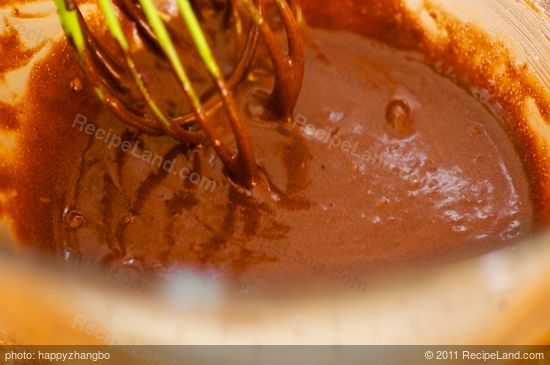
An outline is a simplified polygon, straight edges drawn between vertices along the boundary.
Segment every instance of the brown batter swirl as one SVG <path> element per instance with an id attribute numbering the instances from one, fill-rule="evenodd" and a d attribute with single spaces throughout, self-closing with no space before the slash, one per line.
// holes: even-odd
<path id="1" fill-rule="evenodd" d="M 473 255 L 529 235 L 536 229 L 538 209 L 533 203 L 533 192 L 521 157 L 502 125 L 514 115 L 494 112 L 454 82 L 432 70 L 430 58 L 408 49 L 418 35 L 411 31 L 402 36 L 390 20 L 370 23 L 373 28 L 359 30 L 401 49 L 343 31 L 303 27 L 306 50 L 306 74 L 292 122 L 280 123 L 267 118 L 263 98 L 272 85 L 269 64 L 260 58 L 250 77 L 235 90 L 247 123 L 264 183 L 252 192 L 231 183 L 211 146 L 182 145 L 169 138 L 143 135 L 119 122 L 97 102 L 65 43 L 56 45 L 49 57 L 35 66 L 23 113 L 14 120 L 0 108 L 3 127 L 16 124 L 21 132 L 19 163 L 14 175 L 0 181 L 18 192 L 6 207 L 21 244 L 54 254 L 64 261 L 84 260 L 108 267 L 162 275 L 181 268 L 212 270 L 245 283 L 290 279 L 330 273 L 351 277 Z M 350 19 L 348 26 L 357 32 L 352 16 L 339 14 L 331 6 L 315 11 L 309 1 L 303 1 L 304 9 L 314 24 L 332 28 L 337 25 L 321 21 L 323 12 L 330 8 L 335 19 Z M 161 71 L 159 91 L 175 109 L 174 90 Z"/>

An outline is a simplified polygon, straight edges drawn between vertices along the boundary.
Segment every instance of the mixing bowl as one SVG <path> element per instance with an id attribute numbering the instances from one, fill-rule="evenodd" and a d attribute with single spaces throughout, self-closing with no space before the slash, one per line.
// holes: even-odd
<path id="1" fill-rule="evenodd" d="M 1 241 L 3 248 L 0 261 L 0 343 L 85 344 L 516 344 L 549 343 L 550 328 L 550 235 L 545 228 L 550 221 L 550 175 L 546 167 L 550 158 L 550 27 L 550 4 L 546 1 L 518 0 L 386 0 L 301 0 L 302 15 L 311 25 L 348 30 L 389 42 L 399 33 L 404 41 L 396 46 L 417 49 L 434 61 L 434 67 L 442 72 L 453 67 L 466 68 L 470 77 L 461 80 L 475 96 L 483 101 L 489 88 L 506 113 L 514 116 L 504 128 L 524 143 L 523 161 L 532 171 L 532 185 L 537 197 L 539 232 L 533 237 L 508 247 L 463 261 L 409 271 L 406 275 L 361 278 L 327 277 L 324 288 L 290 293 L 246 294 L 246 288 L 232 289 L 216 276 L 187 272 L 158 283 L 120 273 L 80 269 L 68 272 L 49 260 L 20 250 L 10 232 L 10 215 L 3 215 Z M 65 41 L 52 2 L 46 1 L 9 1 L 0 6 L 1 33 L 14 28 L 28 47 L 46 44 L 37 57 L 44 56 L 53 43 Z M 0 99 L 6 101 L 22 95 L 32 63 L 0 80 Z M 8 172 L 17 162 L 19 140 L 16 132 L 0 131 L 0 166 Z M 0 204 L 4 204 L 18 192 L 0 190 Z M 34 13 L 42 16 L 20 16 Z"/>

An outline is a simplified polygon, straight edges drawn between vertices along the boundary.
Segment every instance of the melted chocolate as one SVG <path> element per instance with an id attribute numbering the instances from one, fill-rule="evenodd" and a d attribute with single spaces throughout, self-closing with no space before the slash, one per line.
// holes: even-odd
<path id="1" fill-rule="evenodd" d="M 284 280 L 326 274 L 346 278 L 382 271 L 393 271 L 406 266 L 463 257 L 488 251 L 534 232 L 537 211 L 533 204 L 529 182 L 513 143 L 502 128 L 503 119 L 454 83 L 433 71 L 420 53 L 396 49 L 350 33 L 303 27 L 306 51 L 305 78 L 294 116 L 291 122 L 281 124 L 266 117 L 265 96 L 272 87 L 271 71 L 264 60 L 258 61 L 249 78 L 238 86 L 236 95 L 247 122 L 262 177 L 259 187 L 251 193 L 229 180 L 212 147 L 180 144 L 169 138 L 144 135 L 120 122 L 96 100 L 66 44 L 58 44 L 47 59 L 35 66 L 23 116 L 19 116 L 21 139 L 20 165 L 14 172 L 12 186 L 18 195 L 6 206 L 21 244 L 59 255 L 60 260 L 92 262 L 109 267 L 123 267 L 142 272 L 162 274 L 177 268 L 213 269 L 241 282 Z M 162 97 L 175 104 L 178 91 L 160 72 Z M 397 33 L 380 33 L 380 39 L 402 46 L 411 41 Z M 389 25 L 383 22 L 365 32 L 373 36 Z M 306 0 L 305 11 L 315 14 Z M 76 79 L 83 85 L 74 89 Z M 140 62 L 149 62 L 144 54 Z"/>

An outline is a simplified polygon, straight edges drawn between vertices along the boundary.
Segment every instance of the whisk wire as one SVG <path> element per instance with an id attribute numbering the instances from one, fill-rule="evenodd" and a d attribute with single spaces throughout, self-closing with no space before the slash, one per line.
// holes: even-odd
<path id="1" fill-rule="evenodd" d="M 262 10 L 262 0 L 256 0 L 257 6 L 250 0 L 227 0 L 232 14 L 238 13 L 237 4 L 242 5 L 252 20 L 252 26 L 238 64 L 227 82 L 218 64 L 195 13 L 194 6 L 189 0 L 176 0 L 178 10 L 202 61 L 212 78 L 229 121 L 237 146 L 237 153 L 232 153 L 218 134 L 217 126 L 209 117 L 219 105 L 215 97 L 209 97 L 204 104 L 195 90 L 165 23 L 152 0 L 121 0 L 121 4 L 138 27 L 157 50 L 161 52 L 170 64 L 191 107 L 194 120 L 187 115 L 173 118 L 166 116 L 152 96 L 144 79 L 132 57 L 130 46 L 116 13 L 112 0 L 98 0 L 100 9 L 109 30 L 123 54 L 126 66 L 153 119 L 137 114 L 134 109 L 114 95 L 123 90 L 122 78 L 117 66 L 89 30 L 75 0 L 53 0 L 58 8 L 63 29 L 70 40 L 82 68 L 88 71 L 98 97 L 119 117 L 130 125 L 150 134 L 159 135 L 163 132 L 185 143 L 201 143 L 207 137 L 227 169 L 247 187 L 253 187 L 256 170 L 256 162 L 247 129 L 242 121 L 231 90 L 243 78 L 255 52 L 259 34 L 264 39 L 274 65 L 276 77 L 271 103 L 288 119 L 297 99 L 303 73 L 303 46 L 297 30 L 297 24 L 291 9 L 285 0 L 274 0 L 286 29 L 288 44 L 287 56 L 283 54 L 271 29 L 263 17 Z M 192 122 L 198 123 L 200 130 L 183 127 Z M 239 14 L 237 21 L 241 21 Z"/>
<path id="2" fill-rule="evenodd" d="M 181 15 L 191 35 L 200 56 L 210 73 L 222 98 L 237 144 L 240 160 L 237 162 L 242 166 L 239 166 L 245 173 L 244 179 L 250 184 L 255 174 L 256 163 L 246 128 L 240 118 L 235 101 L 224 77 L 208 43 L 189 0 L 176 0 Z"/>
<path id="3" fill-rule="evenodd" d="M 123 53 L 127 65 L 137 86 L 147 105 L 151 111 L 157 118 L 167 132 L 171 132 L 176 135 L 181 139 L 188 141 L 193 139 L 193 134 L 184 130 L 178 126 L 174 125 L 169 118 L 165 116 L 158 104 L 154 101 L 137 68 L 130 54 L 129 44 L 123 32 L 121 24 L 115 14 L 111 0 L 99 0 L 100 9 L 106 21 L 108 29 L 117 42 Z"/>
<path id="4" fill-rule="evenodd" d="M 235 156 L 221 140 L 215 131 L 215 126 L 206 118 L 202 104 L 187 74 L 173 42 L 152 0 L 139 0 L 143 10 L 154 33 L 159 42 L 162 49 L 173 68 L 186 96 L 191 104 L 197 119 L 205 133 L 211 141 L 219 156 L 227 167 L 237 177 L 240 172 L 244 172 L 247 186 L 252 184 L 253 171 L 254 167 L 247 163 L 251 159 L 243 157 L 247 154 L 253 154 L 251 147 L 242 145 L 248 143 L 248 138 L 239 138 L 239 134 L 243 133 L 244 127 L 239 119 L 234 102 L 229 91 L 200 26 L 190 5 L 178 0 L 179 9 L 189 31 L 203 61 L 206 65 L 221 93 L 237 142 L 239 154 Z"/>

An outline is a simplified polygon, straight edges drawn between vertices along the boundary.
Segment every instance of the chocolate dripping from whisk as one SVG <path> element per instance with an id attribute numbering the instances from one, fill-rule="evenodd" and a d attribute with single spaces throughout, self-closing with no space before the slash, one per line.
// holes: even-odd
<path id="1" fill-rule="evenodd" d="M 245 44 L 238 61 L 235 67 L 228 77 L 227 82 L 230 89 L 234 88 L 245 79 L 247 75 L 258 45 L 260 34 L 258 28 L 251 26 L 246 37 Z M 146 41 L 148 45 L 158 53 L 160 57 L 164 56 L 162 53 L 161 48 L 156 38 L 143 15 L 138 3 L 134 0 L 116 0 L 115 3 L 117 3 L 127 17 L 134 22 L 138 31 Z M 205 100 L 203 102 L 208 114 L 212 114 L 217 110 L 223 106 L 220 96 L 215 92 Z M 196 120 L 194 113 L 190 112 L 184 115 L 173 117 L 174 124 L 190 126 L 195 124 Z M 136 118 L 136 116 L 129 117 L 126 113 L 121 113 L 117 106 L 114 113 L 121 114 L 123 121 Z M 138 118 L 141 120 L 146 116 L 142 116 Z"/>
<path id="2" fill-rule="evenodd" d="M 206 121 L 205 116 L 192 113 L 173 118 L 170 128 L 163 128 L 149 115 L 141 112 L 115 96 L 125 93 L 120 87 L 122 70 L 103 49 L 88 29 L 83 18 L 79 13 L 86 36 L 87 43 L 93 63 L 88 58 L 86 68 L 92 75 L 92 79 L 101 83 L 107 90 L 105 101 L 110 110 L 124 122 L 148 134 L 155 135 L 167 134 L 182 142 L 196 144 L 204 140 L 204 131 L 216 151 L 236 181 L 250 188 L 255 178 L 255 159 L 249 143 L 246 130 L 234 106 L 227 104 L 227 94 L 232 99 L 232 90 L 247 74 L 261 35 L 265 41 L 274 65 L 275 86 L 267 105 L 277 118 L 290 119 L 301 88 L 304 61 L 303 46 L 297 23 L 291 9 L 285 1 L 276 0 L 285 28 L 289 44 L 287 55 L 280 49 L 268 24 L 264 21 L 251 26 L 241 56 L 222 93 L 226 97 L 220 97 L 219 93 L 215 93 L 204 102 L 205 108 L 209 114 L 223 105 L 228 112 L 239 148 L 239 154 L 233 156 L 211 130 L 212 126 Z M 131 19 L 147 44 L 161 56 L 160 46 L 136 2 L 131 0 L 115 0 L 127 17 Z M 258 14 L 263 17 L 264 9 L 263 0 L 258 0 L 257 5 Z M 227 0 L 232 15 L 236 13 L 236 1 Z M 200 125 L 195 124 L 200 120 Z"/>
<path id="3" fill-rule="evenodd" d="M 288 48 L 286 53 L 279 48 L 273 35 L 269 28 L 265 22 L 259 27 L 268 49 L 274 66 L 275 78 L 275 83 L 273 91 L 269 99 L 268 104 L 275 117 L 291 120 L 302 86 L 305 62 L 304 46 L 298 23 L 294 15 L 295 12 L 299 11 L 296 2 L 291 0 L 290 5 L 285 1 L 281 1 L 279 6 L 281 14 L 281 18 L 284 24 L 288 43 Z"/>
<path id="4" fill-rule="evenodd" d="M 298 23 L 294 16 L 294 12 L 298 12 L 296 3 L 292 1 L 288 4 L 284 1 L 274 1 L 280 12 L 281 19 L 285 28 L 288 45 L 286 52 L 279 47 L 277 40 L 267 22 L 263 21 L 250 29 L 245 48 L 229 82 L 229 93 L 246 75 L 257 47 L 260 33 L 266 45 L 274 68 L 275 81 L 274 88 L 267 102 L 268 110 L 275 119 L 291 119 L 301 88 L 304 72 L 304 48 Z M 118 0 L 129 17 L 134 21 L 138 28 L 154 49 L 160 48 L 155 37 L 137 4 L 131 0 Z M 236 24 L 236 32 L 239 33 L 242 23 L 240 17 L 240 0 L 220 0 L 218 6 L 225 4 L 225 12 L 224 16 L 226 29 L 229 25 L 229 19 L 232 15 Z M 241 164 L 248 160 L 248 167 L 254 159 L 252 150 L 248 149 L 241 158 Z M 203 18 L 200 1 L 190 0 L 192 5 L 199 19 Z M 263 17 L 265 12 L 263 0 L 256 1 L 258 16 Z M 195 120 L 194 115 L 190 113 L 184 119 L 187 124 Z M 236 128 L 241 131 L 237 135 L 242 135 L 244 127 L 237 117 L 238 122 Z M 237 180 L 252 181 L 255 176 L 241 176 L 242 180 L 234 176 Z M 237 115 L 236 111 L 229 106 L 225 105 L 230 114 Z M 249 175 L 254 175 L 254 171 L 248 171 Z M 240 168 L 245 172 L 252 169 Z M 217 142 L 209 138 L 213 144 Z M 214 94 L 216 99 L 218 94 Z M 225 160 L 229 160 L 226 155 Z"/>
<path id="5" fill-rule="evenodd" d="M 304 46 L 298 23 L 294 15 L 298 11 L 298 6 L 294 0 L 290 0 L 288 4 L 285 0 L 277 4 L 281 13 L 281 18 L 284 24 L 288 43 L 288 50 L 284 50 L 279 46 L 275 36 L 265 20 L 260 26 L 250 28 L 248 36 L 245 43 L 245 47 L 235 68 L 228 81 L 231 90 L 246 77 L 257 47 L 260 34 L 266 44 L 274 67 L 275 83 L 274 88 L 267 102 L 270 111 L 275 119 L 287 119 L 291 118 L 299 96 L 304 75 Z M 117 0 L 129 18 L 133 20 L 137 26 L 139 31 L 154 49 L 160 49 L 158 42 L 143 16 L 138 4 L 132 0 Z M 226 8 L 224 18 L 227 27 L 231 16 L 235 17 L 234 22 L 241 23 L 239 7 L 240 0 L 218 0 L 219 5 L 225 3 Z M 215 94 L 206 101 L 207 109 L 218 109 L 221 105 L 219 95 Z M 179 123 L 191 123 L 196 119 L 191 112 L 177 119 Z M 196 11 L 199 18 L 202 18 L 200 0 L 191 0 L 191 4 Z M 264 0 L 257 0 L 256 4 L 259 15 L 263 16 L 265 12 Z"/>

